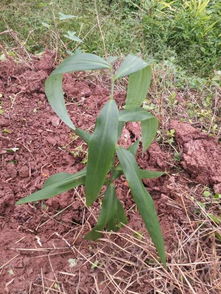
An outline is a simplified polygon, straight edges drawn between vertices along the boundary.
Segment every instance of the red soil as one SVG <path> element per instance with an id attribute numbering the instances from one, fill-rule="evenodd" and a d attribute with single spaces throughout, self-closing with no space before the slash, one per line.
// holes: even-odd
<path id="1" fill-rule="evenodd" d="M 94 225 L 99 206 L 97 202 L 93 207 L 93 213 L 84 206 L 83 188 L 68 192 L 41 203 L 34 203 L 29 205 L 15 206 L 16 201 L 40 188 L 47 177 L 58 172 L 75 172 L 81 169 L 86 155 L 86 147 L 54 114 L 45 97 L 43 85 L 46 78 L 54 66 L 54 56 L 48 51 L 41 59 L 33 58 L 29 65 L 18 64 L 11 60 L 0 63 L 0 81 L 1 105 L 3 112 L 0 116 L 0 155 L 1 159 L 0 176 L 0 293 L 56 293 L 56 288 L 58 293 L 97 293 L 97 282 L 101 293 L 118 293 L 101 270 L 95 265 L 91 267 L 90 259 L 94 264 L 99 247 L 107 253 L 117 255 L 118 249 L 109 243 L 89 242 L 83 239 L 84 234 Z M 171 153 L 155 142 L 146 153 L 139 151 L 138 160 L 141 167 L 166 171 L 170 174 L 154 180 L 143 181 L 154 198 L 165 238 L 167 250 L 169 254 L 177 247 L 173 224 L 185 224 L 187 231 L 189 227 L 185 210 L 190 204 L 186 203 L 184 207 L 179 191 L 188 191 L 190 183 L 201 183 L 212 186 L 217 193 L 221 191 L 221 148 L 215 140 L 201 133 L 189 125 L 173 121 L 170 127 L 176 130 L 176 138 L 182 154 L 181 166 L 175 162 Z M 64 80 L 64 87 L 67 98 L 69 112 L 75 124 L 87 130 L 92 130 L 97 113 L 108 97 L 109 90 L 94 75 L 78 73 L 67 75 Z M 146 236 L 146 231 L 140 218 L 133 206 L 133 201 L 128 194 L 128 186 L 123 178 L 117 182 L 117 191 L 119 199 L 123 202 L 129 218 L 128 226 Z M 152 293 L 153 286 L 149 280 L 143 279 L 133 284 L 128 289 L 137 293 Z M 135 124 L 129 124 L 124 131 L 123 145 L 133 142 L 139 134 L 139 127 Z M 139 266 L 139 253 L 142 260 L 141 249 L 137 249 L 123 256 Z M 110 262 L 110 271 L 125 280 L 130 276 L 131 270 L 121 271 Z M 106 237 L 120 246 L 126 246 L 127 242 L 114 234 Z M 116 98 L 120 106 L 123 102 L 124 93 L 119 91 Z M 72 266 L 69 258 L 76 259 L 77 264 Z M 122 232 L 132 233 L 125 227 Z M 46 290 L 51 286 L 51 290 Z"/>

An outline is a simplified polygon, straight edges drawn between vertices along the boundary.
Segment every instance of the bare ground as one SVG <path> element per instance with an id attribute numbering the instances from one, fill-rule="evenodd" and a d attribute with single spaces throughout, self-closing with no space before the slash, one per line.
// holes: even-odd
<path id="1" fill-rule="evenodd" d="M 0 111 L 0 156 L 1 160 L 0 175 L 0 293 L 67 293 L 151 293 L 180 294 L 194 293 L 199 294 L 209 293 L 214 294 L 221 293 L 220 265 L 221 261 L 221 236 L 220 223 L 214 219 L 214 215 L 219 217 L 221 213 L 220 199 L 206 198 L 202 196 L 206 184 L 213 193 L 221 193 L 221 147 L 217 139 L 207 135 L 189 124 L 174 120 L 170 120 L 170 128 L 175 130 L 175 146 L 181 157 L 177 160 L 172 149 L 167 145 L 154 142 L 146 153 L 138 152 L 138 161 L 141 167 L 166 171 L 167 174 L 156 180 L 145 180 L 144 183 L 154 198 L 165 240 L 168 258 L 168 266 L 166 270 L 158 263 L 156 253 L 130 195 L 126 181 L 123 177 L 117 182 L 117 193 L 127 212 L 129 224 L 116 233 L 105 233 L 103 238 L 97 242 L 90 242 L 83 239 L 84 234 L 94 225 L 99 211 L 99 201 L 91 208 L 86 208 L 83 187 L 73 190 L 43 202 L 19 206 L 15 206 L 16 201 L 40 188 L 47 177 L 58 172 L 76 172 L 83 167 L 87 159 L 87 146 L 69 130 L 55 115 L 48 104 L 44 94 L 43 83 L 54 66 L 54 55 L 47 51 L 41 59 L 34 57 L 27 65 L 10 60 L 0 63 Z M 95 75 L 78 73 L 65 76 L 64 85 L 70 115 L 77 126 L 92 131 L 97 113 L 107 99 L 109 91 L 106 81 Z M 130 122 L 125 129 L 121 143 L 126 146 L 139 136 L 139 125 Z M 116 94 L 118 105 L 122 105 L 125 94 L 123 90 L 119 90 Z"/>

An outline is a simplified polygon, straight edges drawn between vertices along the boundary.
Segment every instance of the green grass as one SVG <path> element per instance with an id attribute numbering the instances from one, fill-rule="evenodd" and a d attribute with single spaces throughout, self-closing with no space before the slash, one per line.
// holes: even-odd
<path id="1" fill-rule="evenodd" d="M 97 22 L 95 7 L 92 1 L 74 1 L 70 0 L 62 1 L 51 1 L 48 5 L 48 1 L 27 0 L 19 3 L 15 0 L 10 1 L 2 0 L 1 5 L 0 31 L 13 30 L 16 34 L 21 45 L 25 45 L 26 49 L 32 53 L 38 53 L 46 48 L 59 50 L 64 53 L 65 50 L 75 50 L 78 44 L 65 38 L 64 35 L 68 30 L 75 31 L 80 38 L 84 40 L 80 47 L 83 50 L 102 55 L 105 54 L 100 33 Z M 137 21 L 131 17 L 124 19 L 124 14 L 121 10 L 121 4 L 117 9 L 120 14 L 116 16 L 112 8 L 107 4 L 98 1 L 98 11 L 99 19 L 103 33 L 105 36 L 106 51 L 110 54 L 128 53 L 128 47 L 130 52 L 135 53 L 141 51 L 141 46 L 139 42 L 139 35 Z M 8 50 L 18 47 L 18 42 L 8 32 L 2 35 L 3 43 Z M 59 21 L 58 16 L 59 12 L 76 15 L 76 18 L 64 21 Z"/>
<path id="2" fill-rule="evenodd" d="M 134 54 L 141 53 L 145 58 L 150 57 L 159 62 L 167 60 L 180 68 L 182 72 L 202 77 L 213 77 L 215 70 L 219 70 L 221 65 L 221 5 L 219 0 L 183 0 L 167 1 L 155 0 L 148 1 L 140 0 L 112 0 L 97 1 L 97 12 L 95 8 L 95 1 L 68 0 L 64 1 L 56 0 L 49 1 L 29 0 L 20 1 L 14 0 L 2 0 L 0 6 L 0 32 L 7 31 L 1 37 L 4 46 L 9 52 L 24 46 L 28 52 L 36 54 L 47 48 L 56 50 L 65 55 L 79 47 L 83 50 L 100 55 L 108 54 L 113 55 L 125 54 L 129 52 Z M 64 35 L 68 30 L 75 31 L 77 36 L 83 39 L 83 43 L 78 43 L 68 40 Z M 58 17 L 59 12 L 75 15 L 76 18 L 60 21 Z M 11 29 L 14 33 L 7 33 Z M 103 43 L 102 33 L 104 37 Z"/>
<path id="3" fill-rule="evenodd" d="M 220 134 L 219 90 L 221 83 L 221 4 L 219 0 L 168 0 L 164 1 L 158 0 L 103 0 L 92 1 L 68 0 L 64 1 L 28 0 L 21 1 L 13 0 L 0 0 L 0 35 L 3 53 L 10 55 L 21 55 L 28 52 L 35 54 L 41 53 L 47 48 L 56 51 L 62 58 L 78 49 L 102 56 L 107 55 L 140 54 L 147 60 L 151 58 L 155 60 L 155 66 L 154 70 L 156 77 L 152 87 L 154 93 L 152 97 L 158 97 L 158 101 L 147 102 L 147 108 L 161 113 L 163 104 L 170 116 L 177 115 L 178 102 L 175 97 L 179 91 L 186 92 L 186 102 L 183 106 L 187 112 L 189 122 L 199 122 L 202 127 L 214 134 Z M 80 43 L 68 39 L 64 36 L 67 31 L 75 31 L 77 36 L 84 41 Z M 75 19 L 59 20 L 59 13 L 75 15 Z M 179 113 L 180 118 L 188 119 L 183 114 Z"/>
<path id="4" fill-rule="evenodd" d="M 157 72 L 157 87 L 153 87 L 155 92 L 153 97 L 160 97 L 165 100 L 166 107 L 172 116 L 178 103 L 173 98 L 173 94 L 180 90 L 188 92 L 191 88 L 198 93 L 190 96 L 185 106 L 190 120 L 194 122 L 198 121 L 212 133 L 219 134 L 219 103 L 214 102 L 217 97 L 217 87 L 220 87 L 221 81 L 220 69 L 221 65 L 221 5 L 219 0 L 208 1 L 184 0 L 167 1 L 121 0 L 90 1 L 70 0 L 63 1 L 55 0 L 49 1 L 29 0 L 20 1 L 14 0 L 2 0 L 0 4 L 0 32 L 4 32 L 0 36 L 4 50 L 8 55 L 22 54 L 24 48 L 29 52 L 35 54 L 42 52 L 47 48 L 54 50 L 63 57 L 79 48 L 84 51 L 101 55 L 118 55 L 131 53 L 140 54 L 146 59 L 155 59 L 155 72 Z M 67 31 L 75 31 L 77 36 L 84 41 L 80 43 L 68 39 L 64 36 Z M 59 20 L 59 13 L 75 15 L 75 19 Z M 155 101 L 155 105 L 149 105 L 146 107 L 158 108 L 162 101 Z M 209 123 L 213 117 L 213 124 Z M 214 106 L 216 110 L 214 117 Z"/>
<path id="5" fill-rule="evenodd" d="M 220 68 L 221 64 L 221 33 L 221 20 L 220 15 L 221 9 L 221 5 L 220 1 L 198 0 L 179 0 L 171 1 L 149 1 L 152 3 L 146 9 L 147 13 L 143 18 L 143 24 L 146 40 L 151 46 L 152 54 L 159 59 L 170 59 L 171 56 L 176 58 L 174 62 L 190 73 L 205 76 L 211 75 L 213 70 Z"/>

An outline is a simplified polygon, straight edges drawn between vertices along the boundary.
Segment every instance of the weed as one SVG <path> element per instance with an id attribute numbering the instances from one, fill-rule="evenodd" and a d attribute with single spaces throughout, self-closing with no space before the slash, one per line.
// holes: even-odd
<path id="1" fill-rule="evenodd" d="M 211 192 L 211 191 L 210 189 L 206 187 L 204 191 L 203 192 L 203 196 L 207 198 L 209 198 L 213 200 L 217 200 L 221 199 L 221 194 L 215 193 L 215 194 Z"/>
<path id="2" fill-rule="evenodd" d="M 13 153 L 18 151 L 20 149 L 17 147 L 14 147 L 6 149 L 7 152 Z M 11 161 L 13 163 L 17 163 L 15 161 Z"/>
<path id="3" fill-rule="evenodd" d="M 166 1 L 168 2 L 158 1 L 149 1 L 150 5 L 146 9 L 147 11 L 144 15 L 142 21 L 146 40 L 146 44 L 150 47 L 151 52 L 150 53 L 158 59 L 171 59 L 171 57 L 175 57 L 175 62 L 191 73 L 196 73 L 201 76 L 210 74 L 213 69 L 218 69 L 220 66 L 220 52 L 221 48 L 220 35 L 220 29 L 221 23 L 218 15 L 220 7 L 219 1 L 215 1 L 203 0 Z"/>
<path id="4" fill-rule="evenodd" d="M 139 168 L 135 158 L 139 143 L 139 139 L 127 149 L 120 147 L 117 143 L 122 131 L 124 124 L 131 121 L 138 121 L 141 123 L 142 135 L 142 142 L 143 150 L 147 149 L 156 135 L 158 124 L 158 120 L 150 113 L 140 107 L 147 94 L 151 78 L 151 65 L 140 58 L 132 55 L 127 55 L 118 69 L 114 71 L 113 65 L 106 60 L 96 55 L 83 53 L 78 52 L 64 60 L 51 74 L 46 82 L 46 94 L 49 102 L 54 110 L 63 122 L 67 125 L 80 137 L 88 144 L 88 158 L 87 167 L 80 171 L 74 174 L 60 173 L 49 178 L 45 183 L 42 190 L 38 191 L 27 197 L 18 201 L 17 204 L 21 204 L 46 199 L 81 185 L 85 185 L 86 203 L 89 207 L 96 201 L 101 192 L 102 186 L 106 185 L 106 191 L 103 198 L 100 216 L 96 225 L 86 236 L 87 239 L 96 240 L 102 236 L 101 231 L 105 229 L 110 230 L 117 231 L 121 225 L 127 223 L 127 219 L 122 205 L 116 195 L 114 182 L 120 175 L 124 174 L 126 178 L 135 202 L 153 241 L 163 264 L 166 263 L 163 238 L 160 229 L 159 223 L 152 198 L 145 188 L 142 182 L 142 178 L 151 178 L 160 176 L 164 173 L 145 170 Z M 96 69 L 105 69 L 109 70 L 111 81 L 110 99 L 103 107 L 97 118 L 94 133 L 90 134 L 83 130 L 75 127 L 70 118 L 66 109 L 62 87 L 62 74 L 69 72 L 87 70 L 94 70 Z M 119 110 L 114 99 L 114 88 L 116 80 L 124 77 L 129 76 L 127 96 L 124 110 Z M 116 161 L 116 156 L 119 162 Z"/>
<path id="5" fill-rule="evenodd" d="M 11 134 L 12 132 L 12 130 L 5 128 L 3 128 L 2 133 L 7 134 Z"/>
<path id="6" fill-rule="evenodd" d="M 176 65 L 184 83 L 185 78 L 192 80 L 189 75 L 214 77 L 214 70 L 218 71 L 221 65 L 220 56 L 221 45 L 220 38 L 221 19 L 220 17 L 221 5 L 219 0 L 210 1 L 206 0 L 169 0 L 165 1 L 157 0 L 146 1 L 140 0 L 129 0 L 97 1 L 97 9 L 88 0 L 80 1 L 76 0 L 56 1 L 34 1 L 25 0 L 19 2 L 15 0 L 8 1 L 2 0 L 0 6 L 0 30 L 3 43 L 8 55 L 16 54 L 16 49 L 33 53 L 38 53 L 43 51 L 45 47 L 55 50 L 62 54 L 72 54 L 79 45 L 82 50 L 90 51 L 99 55 L 105 54 L 102 44 L 105 43 L 105 49 L 112 55 L 126 54 L 129 48 L 132 53 L 144 52 L 145 57 L 153 57 L 159 62 L 166 60 Z M 99 25 L 103 33 L 102 38 L 98 28 L 97 15 L 99 19 Z"/>
<path id="7" fill-rule="evenodd" d="M 0 115 L 4 114 L 4 110 L 0 104 Z"/>
<path id="8" fill-rule="evenodd" d="M 171 130 L 168 130 L 166 136 L 167 136 L 167 140 L 166 138 L 165 142 L 171 145 L 174 144 L 175 140 L 175 130 L 173 129 L 169 129 Z"/>

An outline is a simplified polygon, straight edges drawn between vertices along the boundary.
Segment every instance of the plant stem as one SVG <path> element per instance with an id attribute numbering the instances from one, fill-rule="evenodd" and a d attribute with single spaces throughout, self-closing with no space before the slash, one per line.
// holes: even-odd
<path id="1" fill-rule="evenodd" d="M 115 81 L 113 73 L 111 75 L 111 88 L 110 99 L 114 99 L 114 90 L 115 82 L 114 84 Z"/>

